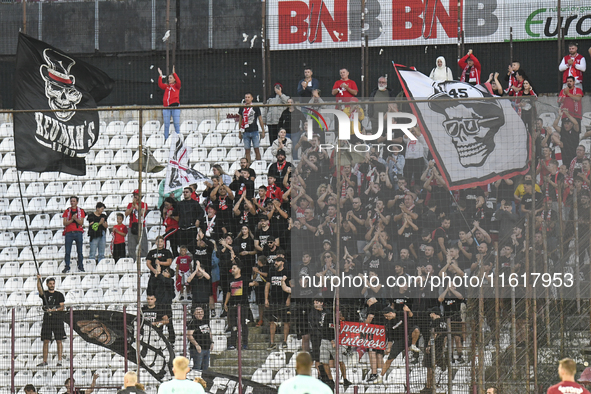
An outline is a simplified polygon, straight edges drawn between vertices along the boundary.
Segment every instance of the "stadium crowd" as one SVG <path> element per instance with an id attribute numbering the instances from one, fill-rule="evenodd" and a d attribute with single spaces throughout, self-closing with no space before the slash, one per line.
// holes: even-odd
<path id="1" fill-rule="evenodd" d="M 466 285 L 433 285 L 434 277 L 483 277 L 485 296 L 495 297 L 489 275 L 525 273 L 525 233 L 535 226 L 536 271 L 543 272 L 543 241 L 551 258 L 558 256 L 559 233 L 573 237 L 572 223 L 559 221 L 559 213 L 572 220 L 575 189 L 578 197 L 579 218 L 589 218 L 591 163 L 580 139 L 591 136 L 591 131 L 582 134 L 581 84 L 585 61 L 573 43 L 560 66 L 565 85 L 559 96 L 560 113 L 552 127 L 545 127 L 530 101 L 516 101 L 515 108 L 531 129 L 536 145 L 536 176 L 533 182 L 530 173 L 450 193 L 418 128 L 412 130 L 418 140 L 412 141 L 399 131 L 392 142 L 405 146 L 402 152 L 372 149 L 336 167 L 335 152 L 319 148 L 326 137 L 316 131 L 310 140 L 304 131 L 310 116 L 288 97 L 278 82 L 268 104 L 290 104 L 289 108 L 271 107 L 265 111 L 250 106 L 240 109 L 240 135 L 248 155 L 240 160 L 240 170 L 228 175 L 219 167 L 201 194 L 193 184 L 183 189 L 181 198 L 162 194 L 160 209 L 166 231 L 149 251 L 142 245 L 150 273 L 144 317 L 162 331 L 166 325 L 170 343 L 175 343 L 171 304 L 181 299 L 191 300 L 193 319 L 187 324 L 193 368 L 207 370 L 213 345 L 208 320 L 216 316 L 214 304 L 221 302 L 231 335 L 227 349 L 236 349 L 238 334 L 247 350 L 249 326 L 269 325 L 270 339 L 268 350 L 286 348 L 289 333 L 302 338 L 302 349 L 310 352 L 322 380 L 334 388 L 331 368 L 336 351 L 344 356 L 359 349 L 334 345 L 333 305 L 334 290 L 330 285 L 332 277 L 363 277 L 362 285 L 340 292 L 340 319 L 386 326 L 387 349 L 369 349 L 371 371 L 366 381 L 380 383 L 393 359 L 408 350 L 412 363 L 420 363 L 420 353 L 430 352 L 429 339 L 434 336 L 437 367 L 448 368 L 444 350 L 448 316 L 451 320 L 454 350 L 453 363 L 464 363 L 465 317 L 478 310 L 478 290 Z M 376 124 L 380 112 L 404 110 L 404 103 L 364 108 L 354 103 L 359 90 L 346 69 L 340 69 L 341 77 L 330 90 L 349 115 L 356 111 L 365 125 Z M 131 257 L 135 257 L 140 206 L 145 217 L 147 207 L 136 193 L 125 214 L 131 218 L 129 226 L 123 225 L 123 214 L 115 227 L 114 256 L 123 258 L 126 233 Z M 503 85 L 494 72 L 484 84 L 498 96 L 536 96 L 518 61 L 509 66 Z M 255 189 L 256 172 L 250 166 L 250 149 L 260 160 L 259 144 L 267 124 L 276 161 L 268 168 L 267 183 Z M 63 214 L 68 252 L 75 240 L 81 256 L 81 228 L 86 215 L 77 208 L 77 197 L 71 197 L 72 206 Z M 322 102 L 320 86 L 309 67 L 295 89 L 300 101 L 312 105 Z M 471 50 L 458 62 L 462 72 L 458 80 L 481 85 L 481 65 Z M 523 319 L 525 288 L 516 288 L 517 344 L 522 346 L 527 328 Z M 106 224 L 102 203 L 86 219 L 98 238 L 103 237 Z M 454 75 L 441 56 L 429 76 L 436 81 L 450 81 Z M 369 96 L 375 100 L 394 98 L 398 94 L 390 89 L 384 76 Z M 494 325 L 494 300 L 485 299 L 485 322 L 490 329 Z M 589 248 L 588 238 L 580 243 L 581 265 Z M 502 313 L 509 311 L 511 294 L 504 292 Z M 96 241 L 91 253 L 104 254 L 104 242 Z M 424 366 L 433 374 L 432 357 L 423 357 Z M 588 234 L 589 222 L 580 221 L 579 232 Z M 392 276 L 400 286 L 386 286 L 385 276 Z M 276 328 L 282 327 L 283 342 L 275 343 Z M 411 285 L 410 276 L 423 278 L 422 286 Z M 244 103 L 251 104 L 254 96 L 247 92 Z M 65 273 L 69 272 L 70 260 L 67 251 Z M 535 222 L 527 220 L 534 210 Z M 425 389 L 431 391 L 430 378 Z M 239 319 L 243 332 L 237 331 Z"/>

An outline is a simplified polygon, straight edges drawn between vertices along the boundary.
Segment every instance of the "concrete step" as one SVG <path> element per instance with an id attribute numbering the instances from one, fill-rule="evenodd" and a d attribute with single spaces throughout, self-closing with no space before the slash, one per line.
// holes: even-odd
<path id="1" fill-rule="evenodd" d="M 209 370 L 215 372 L 229 375 L 234 376 L 238 375 L 238 366 L 210 366 Z M 243 378 L 250 379 L 254 373 L 259 367 L 246 366 L 242 365 L 242 374 Z"/>

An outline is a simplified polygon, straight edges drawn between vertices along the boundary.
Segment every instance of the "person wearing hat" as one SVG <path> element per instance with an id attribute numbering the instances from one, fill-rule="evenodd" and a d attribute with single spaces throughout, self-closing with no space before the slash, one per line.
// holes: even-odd
<path id="1" fill-rule="evenodd" d="M 264 114 L 265 123 L 268 127 L 269 135 L 269 140 L 272 145 L 277 138 L 279 129 L 278 123 L 282 113 L 285 107 L 279 106 L 274 107 L 269 107 L 265 108 L 265 116 Z M 271 97 L 267 100 L 267 104 L 272 104 L 276 105 L 281 104 L 287 104 L 290 97 L 283 93 L 283 87 L 281 83 L 277 82 L 274 85 L 274 90 L 275 96 Z"/>
<path id="2" fill-rule="evenodd" d="M 286 137 L 286 131 L 284 128 L 280 128 L 278 132 L 278 138 L 273 142 L 271 146 L 271 150 L 272 154 L 276 157 L 279 150 L 283 150 L 286 155 L 286 162 L 292 162 L 293 160 L 292 151 L 293 153 L 293 144 L 291 139 Z"/>
<path id="3" fill-rule="evenodd" d="M 268 176 L 274 176 L 276 179 L 276 183 L 279 187 L 283 187 L 284 181 L 284 177 L 288 176 L 288 172 L 293 170 L 291 163 L 286 160 L 287 156 L 285 150 L 279 149 L 276 154 L 277 161 L 270 166 L 268 172 Z"/>
<path id="4" fill-rule="evenodd" d="M 467 54 L 458 61 L 458 65 L 462 70 L 460 76 L 460 82 L 466 82 L 472 85 L 480 85 L 481 65 L 479 61 L 473 54 L 472 48 L 470 49 Z"/>
<path id="5" fill-rule="evenodd" d="M 133 200 L 127 206 L 125 213 L 126 217 L 129 216 L 128 247 L 129 258 L 136 259 L 137 248 L 139 239 L 139 217 L 141 217 L 143 221 L 142 226 L 142 233 L 141 242 L 140 257 L 145 257 L 148 252 L 148 239 L 145 224 L 145 219 L 148 209 L 148 205 L 144 202 L 140 201 L 139 191 L 137 188 L 133 193 Z"/>

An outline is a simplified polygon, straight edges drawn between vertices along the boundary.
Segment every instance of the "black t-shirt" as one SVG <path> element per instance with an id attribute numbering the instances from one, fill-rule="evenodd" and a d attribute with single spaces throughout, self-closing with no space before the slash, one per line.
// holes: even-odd
<path id="1" fill-rule="evenodd" d="M 405 305 L 412 311 L 413 299 L 408 295 L 410 295 L 408 291 L 402 294 L 397 291 L 392 295 L 393 299 L 393 307 L 397 314 L 398 315 L 402 316 L 403 312 L 403 309 Z"/>
<path id="2" fill-rule="evenodd" d="M 280 271 L 279 271 L 273 267 L 270 269 L 269 280 L 270 284 L 269 295 L 269 304 L 280 304 L 284 305 L 287 300 L 290 294 L 282 290 L 282 280 L 283 276 L 287 276 L 286 282 L 289 286 L 290 276 L 290 272 L 285 267 Z"/>
<path id="3" fill-rule="evenodd" d="M 368 308 L 368 315 L 373 315 L 373 318 L 370 324 L 379 325 L 384 325 L 386 320 L 383 314 L 382 310 L 384 309 L 385 305 L 385 304 L 382 300 L 378 299 L 378 301 L 370 306 Z M 374 292 L 370 292 L 371 295 Z"/>
<path id="4" fill-rule="evenodd" d="M 375 272 L 379 276 L 381 276 L 384 270 L 387 263 L 387 257 L 381 257 L 372 255 L 364 261 L 362 270 L 365 273 L 369 274 L 370 271 Z"/>
<path id="5" fill-rule="evenodd" d="M 149 306 L 145 304 L 142 308 L 142 313 L 146 324 L 150 324 L 156 322 L 161 321 L 165 315 L 162 309 L 157 306 L 153 308 L 149 308 Z"/>
<path id="6" fill-rule="evenodd" d="M 319 310 L 312 308 L 309 313 L 308 319 L 309 323 L 310 333 L 314 339 L 319 339 L 334 340 L 334 326 L 333 322 L 332 315 L 327 309 Z"/>
<path id="7" fill-rule="evenodd" d="M 244 132 L 248 132 L 259 131 L 258 120 L 261 115 L 260 108 L 256 107 L 246 107 L 247 111 L 249 109 L 248 124 L 245 125 Z M 245 109 L 244 107 L 239 109 L 239 114 L 242 120 Z"/>
<path id="8" fill-rule="evenodd" d="M 209 297 L 212 293 L 211 285 L 209 280 L 204 277 L 200 278 L 196 275 L 190 283 L 191 287 L 192 299 L 193 304 L 203 304 L 209 302 Z"/>
<path id="9" fill-rule="evenodd" d="M 202 349 L 203 350 L 209 350 L 212 342 L 211 339 L 211 331 L 208 322 L 205 320 L 192 319 L 189 323 L 187 327 L 187 331 L 193 331 L 193 337 Z M 190 349 L 195 349 L 195 346 L 189 341 Z"/>
<path id="10" fill-rule="evenodd" d="M 173 257 L 172 253 L 170 250 L 166 249 L 153 249 L 148 252 L 146 259 L 147 260 L 151 261 L 153 267 L 155 268 L 156 263 L 162 262 L 166 262 L 168 259 L 172 259 Z M 154 276 L 153 272 L 151 272 L 151 275 Z"/>
<path id="11" fill-rule="evenodd" d="M 457 245 L 460 250 L 458 261 L 458 267 L 463 270 L 465 270 L 471 267 L 471 263 L 472 263 L 471 259 L 469 259 L 461 252 L 462 248 L 465 252 L 473 254 L 472 255 L 472 259 L 474 257 L 477 252 L 477 248 L 475 243 L 473 241 L 471 244 L 463 243 L 462 244 L 461 248 Z"/>
<path id="12" fill-rule="evenodd" d="M 397 340 L 404 337 L 404 322 L 397 311 L 396 318 L 389 320 L 385 319 L 386 336 L 388 340 Z"/>
<path id="13" fill-rule="evenodd" d="M 466 201 L 466 210 L 470 216 L 472 214 L 475 212 L 476 208 L 477 199 L 480 197 L 485 197 L 484 192 L 480 187 L 465 189 L 460 190 L 460 200 Z"/>
<path id="14" fill-rule="evenodd" d="M 259 241 L 259 246 L 263 248 L 267 245 L 267 240 L 269 236 L 273 235 L 273 231 L 272 233 L 271 228 L 270 226 L 267 230 L 259 229 L 256 230 L 254 234 L 254 239 L 258 241 Z"/>
<path id="15" fill-rule="evenodd" d="M 458 318 L 460 317 L 460 310 L 462 302 L 463 301 L 455 297 L 446 297 L 442 303 L 444 310 L 445 316 L 453 317 Z"/>
<path id="16" fill-rule="evenodd" d="M 105 223 L 107 220 L 107 215 L 103 213 L 99 216 L 98 216 L 93 212 L 87 215 L 87 219 L 89 224 L 88 232 L 90 239 L 98 238 L 102 237 L 106 229 L 103 225 L 99 225 L 100 220 L 102 217 Z M 93 227 L 93 223 L 96 223 L 96 226 Z M 96 227 L 96 229 L 92 228 Z"/>
<path id="17" fill-rule="evenodd" d="M 55 291 L 51 293 L 48 291 L 44 291 L 44 295 L 39 293 L 39 297 L 42 299 L 43 305 L 43 310 L 52 309 L 60 308 L 60 304 L 65 302 L 65 298 L 63 294 L 59 291 Z"/>
<path id="18" fill-rule="evenodd" d="M 242 277 L 231 279 L 229 289 L 230 296 L 229 305 L 237 305 L 239 304 L 244 305 L 248 305 L 249 287 L 249 283 L 247 279 L 241 276 Z"/>
<path id="19" fill-rule="evenodd" d="M 439 242 L 439 238 L 443 238 L 444 240 L 444 244 L 447 248 L 448 238 L 449 240 L 448 235 L 446 230 L 441 227 L 439 227 L 434 231 L 433 241 L 435 249 L 435 253 L 437 253 L 442 252 L 441 247 Z"/>
<path id="20" fill-rule="evenodd" d="M 212 256 L 214 249 L 214 247 L 212 243 L 208 241 L 205 241 L 205 245 L 200 246 L 196 245 L 195 249 L 195 253 L 193 255 L 193 261 L 199 261 L 201 266 L 207 273 L 211 273 L 212 263 Z"/>
<path id="21" fill-rule="evenodd" d="M 533 202 L 533 197 L 531 193 L 527 193 L 522 196 L 522 198 L 521 203 L 525 209 L 530 210 L 532 210 Z M 537 209 L 541 208 L 543 205 L 543 201 L 544 197 L 542 193 L 538 192 L 535 192 L 535 196 L 536 208 Z"/>
<path id="22" fill-rule="evenodd" d="M 254 265 L 255 261 L 255 255 L 240 255 L 240 253 L 245 251 L 247 252 L 251 252 L 255 250 L 254 245 L 254 241 L 249 235 L 246 239 L 239 237 L 235 239 L 233 244 L 234 246 L 234 250 L 236 254 L 240 259 L 245 267 L 248 267 L 250 271 Z"/>

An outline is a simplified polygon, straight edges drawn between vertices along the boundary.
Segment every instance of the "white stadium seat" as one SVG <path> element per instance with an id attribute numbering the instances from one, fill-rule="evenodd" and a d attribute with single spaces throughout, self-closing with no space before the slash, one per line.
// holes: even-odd
<path id="1" fill-rule="evenodd" d="M 185 136 L 197 130 L 199 125 L 197 121 L 193 120 L 187 120 L 183 122 L 182 123 L 180 127 L 180 133 L 184 135 Z"/>
<path id="2" fill-rule="evenodd" d="M 34 245 L 41 246 L 47 245 L 51 243 L 53 239 L 53 232 L 50 230 L 42 230 L 37 232 L 34 237 L 33 242 Z M 36 222 L 34 218 L 33 223 Z"/>
<path id="3" fill-rule="evenodd" d="M 127 136 L 121 134 L 112 137 L 109 143 L 108 149 L 115 151 L 120 149 L 124 149 L 127 145 L 128 140 Z"/>
<path id="4" fill-rule="evenodd" d="M 31 198 L 40 196 L 44 195 L 45 191 L 45 187 L 43 182 L 33 182 L 28 185 L 24 194 L 25 197 L 27 197 Z"/>
<path id="5" fill-rule="evenodd" d="M 208 148 L 212 148 L 221 146 L 223 136 L 219 133 L 208 133 L 202 142 L 202 146 Z"/>
<path id="6" fill-rule="evenodd" d="M 216 123 L 214 119 L 205 119 L 199 123 L 198 128 L 197 126 L 197 131 L 204 133 L 208 132 L 213 131 L 216 129 Z M 182 127 L 181 125 L 181 129 L 182 131 Z"/>
<path id="7" fill-rule="evenodd" d="M 47 214 L 37 214 L 33 219 L 29 227 L 32 229 L 46 229 L 50 227 L 50 216 Z"/>
<path id="8" fill-rule="evenodd" d="M 112 136 L 122 133 L 125 127 L 125 126 L 124 122 L 120 121 L 113 121 L 108 124 L 108 125 L 105 131 L 105 134 Z"/>

